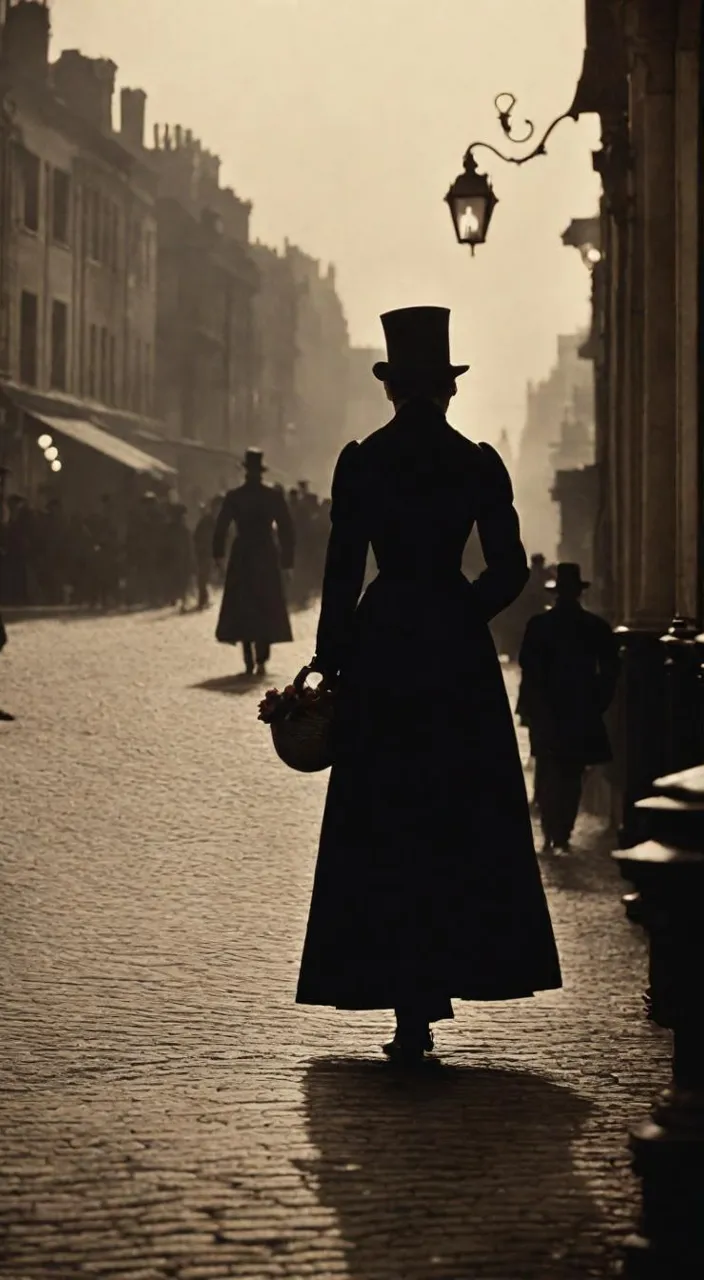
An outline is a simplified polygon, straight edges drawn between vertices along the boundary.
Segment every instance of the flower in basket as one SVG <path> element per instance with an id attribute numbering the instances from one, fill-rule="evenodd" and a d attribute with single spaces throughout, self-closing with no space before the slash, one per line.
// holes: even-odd
<path id="1" fill-rule="evenodd" d="M 322 682 L 316 687 L 307 686 L 306 680 L 313 668 L 308 667 L 303 669 L 293 684 L 287 686 L 281 691 L 274 689 L 268 691 L 259 706 L 259 719 L 270 727 L 274 749 L 282 761 L 296 771 L 306 773 L 317 772 L 329 768 L 333 762 L 333 743 L 332 724 L 334 715 L 335 693 Z"/>
<path id="2" fill-rule="evenodd" d="M 298 689 L 293 685 L 288 685 L 281 691 L 274 689 L 269 690 L 259 705 L 258 719 L 269 725 L 287 718 L 299 711 L 312 709 L 315 704 L 321 702 L 322 690 L 306 686 Z"/>

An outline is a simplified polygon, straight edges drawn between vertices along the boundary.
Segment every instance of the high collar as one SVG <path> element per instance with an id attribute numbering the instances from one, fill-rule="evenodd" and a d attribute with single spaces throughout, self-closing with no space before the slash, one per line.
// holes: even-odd
<path id="1" fill-rule="evenodd" d="M 416 398 L 406 402 L 396 411 L 393 421 L 403 425 L 415 425 L 446 424 L 447 420 L 445 414 L 440 406 L 431 400 Z"/>

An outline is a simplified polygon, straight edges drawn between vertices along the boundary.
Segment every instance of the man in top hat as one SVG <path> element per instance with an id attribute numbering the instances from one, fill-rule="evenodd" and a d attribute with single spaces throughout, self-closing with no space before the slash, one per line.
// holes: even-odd
<path id="1" fill-rule="evenodd" d="M 580 806 L 584 767 L 611 760 L 611 749 L 603 717 L 614 697 L 619 669 L 618 646 L 611 628 L 605 620 L 582 607 L 581 596 L 590 584 L 583 581 L 579 564 L 559 563 L 555 579 L 545 585 L 554 595 L 554 607 L 531 618 L 527 625 L 519 657 L 522 675 L 519 703 L 522 721 L 529 728 L 532 754 L 536 759 L 535 798 L 540 813 L 545 850 L 567 851 Z"/>
<path id="2" fill-rule="evenodd" d="M 241 486 L 226 493 L 215 526 L 213 537 L 213 558 L 217 564 L 224 559 L 226 541 L 230 526 L 234 525 L 236 533 L 226 571 L 224 592 L 216 632 L 217 641 L 228 644 L 242 644 L 247 674 L 264 675 L 272 644 L 291 641 L 292 635 L 281 572 L 291 570 L 294 562 L 295 536 L 287 501 L 282 491 L 263 482 L 266 469 L 261 450 L 249 448 L 244 459 L 245 480 Z"/>

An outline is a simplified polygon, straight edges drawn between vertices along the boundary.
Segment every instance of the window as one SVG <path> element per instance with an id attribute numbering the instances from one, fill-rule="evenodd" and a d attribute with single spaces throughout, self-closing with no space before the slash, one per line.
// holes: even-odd
<path id="1" fill-rule="evenodd" d="M 62 244 L 69 244 L 70 204 L 71 180 L 70 175 L 56 168 L 53 172 L 52 193 L 52 235 L 54 240 Z"/>
<path id="2" fill-rule="evenodd" d="M 99 394 L 100 400 L 104 403 L 106 402 L 108 393 L 108 330 L 103 326 L 100 331 L 100 385 Z"/>
<path id="3" fill-rule="evenodd" d="M 86 194 L 88 213 L 88 226 L 89 232 L 88 255 L 92 260 L 97 262 L 101 261 L 102 245 L 101 241 L 102 203 L 100 195 L 97 191 L 88 188 Z"/>
<path id="4" fill-rule="evenodd" d="M 22 147 L 20 153 L 20 163 L 22 179 L 23 221 L 25 228 L 35 232 L 39 231 L 40 211 L 40 191 L 41 175 L 40 162 L 37 156 Z"/>
<path id="5" fill-rule="evenodd" d="M 38 296 L 24 291 L 21 296 L 20 313 L 20 379 L 23 384 L 36 385 L 37 381 L 38 310 Z"/>
<path id="6" fill-rule="evenodd" d="M 107 265 L 113 265 L 114 257 L 114 223 L 113 219 L 114 205 L 112 201 L 104 197 L 101 202 L 102 225 L 101 230 L 101 255 L 100 260 Z"/>
<path id="7" fill-rule="evenodd" d="M 65 392 L 67 383 L 67 354 L 68 332 L 68 306 L 61 301 L 53 300 L 52 305 L 51 328 L 51 387 Z"/>
<path id="8" fill-rule="evenodd" d="M 89 334 L 89 395 L 91 399 L 97 399 L 98 350 L 97 327 L 91 324 Z"/>
<path id="9" fill-rule="evenodd" d="M 108 403 L 113 404 L 117 403 L 116 386 L 116 341 L 115 337 L 112 333 L 109 337 L 108 356 Z"/>
<path id="10" fill-rule="evenodd" d="M 143 387 L 143 351 L 141 339 L 136 339 L 134 353 L 134 390 L 133 407 L 135 411 L 141 410 L 141 403 Z"/>
<path id="11" fill-rule="evenodd" d="M 130 269 L 139 285 L 142 281 L 142 227 L 140 222 L 136 220 L 132 222 L 131 231 L 130 260 Z"/>
<path id="12" fill-rule="evenodd" d="M 142 408 L 145 413 L 151 412 L 152 406 L 152 348 L 151 344 L 145 344 L 144 361 L 144 387 Z"/>
<path id="13" fill-rule="evenodd" d="M 110 265 L 116 272 L 119 268 L 119 245 L 120 223 L 120 210 L 118 205 L 114 201 L 111 205 L 111 246 Z"/>

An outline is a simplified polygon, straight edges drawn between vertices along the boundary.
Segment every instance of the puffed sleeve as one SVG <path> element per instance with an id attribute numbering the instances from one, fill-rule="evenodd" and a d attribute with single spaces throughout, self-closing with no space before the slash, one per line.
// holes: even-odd
<path id="1" fill-rule="evenodd" d="M 315 664 L 327 676 L 333 677 L 338 674 L 351 639 L 354 615 L 363 586 L 369 541 L 359 475 L 358 442 L 351 442 L 341 451 L 334 473 L 331 492 L 330 529 L 324 574 Z"/>
<path id="2" fill-rule="evenodd" d="M 514 504 L 512 484 L 507 470 L 497 451 L 487 444 L 480 444 L 480 452 L 482 469 L 479 506 L 477 513 L 477 527 L 486 566 L 474 584 L 475 594 L 484 618 L 489 621 L 509 606 L 521 593 L 529 578 L 529 569 L 525 549 L 521 540 L 519 520 Z"/>

